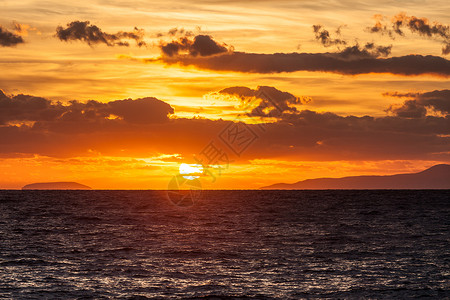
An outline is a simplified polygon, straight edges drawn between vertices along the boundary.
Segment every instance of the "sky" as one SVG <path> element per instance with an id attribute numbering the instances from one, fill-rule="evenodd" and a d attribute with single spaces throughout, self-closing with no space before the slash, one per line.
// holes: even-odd
<path id="1" fill-rule="evenodd" d="M 450 28 L 450 3 L 446 1 L 334 1 L 330 0 L 282 1 L 259 0 L 243 1 L 204 0 L 196 1 L 48 1 L 0 0 L 0 188 L 15 189 L 34 182 L 61 181 L 76 181 L 98 189 L 167 189 L 173 177 L 182 175 L 200 182 L 204 189 L 253 189 L 279 182 L 291 183 L 310 178 L 362 175 L 383 175 L 417 172 L 436 164 L 450 163 Z"/>

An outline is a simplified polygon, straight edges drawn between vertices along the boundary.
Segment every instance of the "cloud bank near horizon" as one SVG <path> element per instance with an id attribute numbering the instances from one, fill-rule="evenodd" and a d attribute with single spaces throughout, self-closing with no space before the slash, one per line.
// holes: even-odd
<path id="1" fill-rule="evenodd" d="M 10 96 L 0 93 L 0 152 L 3 157 L 27 154 L 34 154 L 56 157 L 65 157 L 89 155 L 93 153 L 116 156 L 130 155 L 145 156 L 151 153 L 179 153 L 186 158 L 198 152 L 228 126 L 233 123 L 232 121 L 179 118 L 169 118 L 174 112 L 173 108 L 165 102 L 152 97 L 133 100 L 129 99 L 112 101 L 105 103 L 94 101 L 81 102 L 73 101 L 65 105 L 42 98 L 25 95 Z M 293 158 L 304 160 L 345 160 L 418 159 L 449 160 L 448 145 L 450 141 L 450 118 L 448 112 L 450 90 L 443 90 L 420 94 L 416 100 L 418 105 L 439 109 L 440 115 L 432 115 L 403 113 L 403 109 L 396 110 L 389 108 L 392 114 L 382 117 L 362 116 L 342 116 L 329 112 L 319 112 L 298 109 L 290 110 L 276 121 L 262 124 L 249 124 L 243 125 L 257 133 L 260 138 L 237 160 L 246 161 L 250 159 Z M 272 87 L 261 87 L 256 89 L 233 87 L 220 90 L 219 93 L 252 96 L 259 90 L 265 90 L 275 95 L 277 105 L 289 107 L 290 93 L 280 91 Z M 263 118 L 268 116 L 255 115 Z"/>

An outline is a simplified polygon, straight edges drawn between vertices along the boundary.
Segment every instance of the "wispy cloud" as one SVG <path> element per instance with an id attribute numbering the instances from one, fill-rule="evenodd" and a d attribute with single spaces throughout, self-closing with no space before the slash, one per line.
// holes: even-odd
<path id="1" fill-rule="evenodd" d="M 27 24 L 23 24 L 15 22 L 13 22 L 14 29 L 14 33 L 17 35 L 22 36 L 28 36 L 29 32 L 32 31 L 40 35 L 41 33 L 37 28 Z"/>
<path id="2" fill-rule="evenodd" d="M 331 38 L 329 31 L 325 29 L 322 25 L 313 25 L 313 30 L 315 34 L 315 39 L 321 43 L 324 47 L 328 47 L 335 46 L 338 50 L 334 55 L 341 58 L 349 59 L 362 58 L 369 58 L 386 57 L 390 55 L 393 45 L 385 46 L 379 46 L 372 42 L 368 42 L 362 46 L 357 42 L 354 42 L 352 46 L 349 41 L 345 39 L 335 39 Z M 341 36 L 341 31 L 342 25 L 335 30 L 337 35 Z M 340 46 L 346 46 L 343 48 Z"/>
<path id="3" fill-rule="evenodd" d="M 376 22 L 373 26 L 368 28 L 369 32 L 387 34 L 393 38 L 396 36 L 404 36 L 404 30 L 409 29 L 411 33 L 430 38 L 440 39 L 444 45 L 442 49 L 442 54 L 446 55 L 450 53 L 450 26 L 437 22 L 431 22 L 426 18 L 421 18 L 413 16 L 408 16 L 404 13 L 396 14 L 388 23 L 383 21 L 387 18 L 380 15 L 374 15 Z"/>
<path id="4" fill-rule="evenodd" d="M 332 39 L 328 30 L 325 30 L 322 25 L 318 24 L 319 25 L 313 25 L 313 30 L 315 34 L 315 39 L 320 42 L 323 46 L 328 47 L 335 45 L 347 45 L 347 41 L 346 41 L 342 39 Z M 336 31 L 337 34 L 340 35 L 340 29 L 339 27 Z"/>

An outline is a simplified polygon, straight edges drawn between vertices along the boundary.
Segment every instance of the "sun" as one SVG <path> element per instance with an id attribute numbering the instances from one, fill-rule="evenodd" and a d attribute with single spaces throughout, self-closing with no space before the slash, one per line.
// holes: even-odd
<path id="1" fill-rule="evenodd" d="M 199 164 L 190 164 L 182 163 L 179 167 L 179 172 L 185 179 L 189 180 L 193 180 L 199 178 L 203 173 L 203 166 Z"/>

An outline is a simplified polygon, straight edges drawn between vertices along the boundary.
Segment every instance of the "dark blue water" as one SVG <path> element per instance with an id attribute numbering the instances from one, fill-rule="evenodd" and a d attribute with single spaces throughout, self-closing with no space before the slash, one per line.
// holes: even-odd
<path id="1" fill-rule="evenodd" d="M 115 298 L 132 299 L 160 298 L 241 299 L 360 298 L 450 297 L 450 191 L 205 191 L 193 206 L 185 208 L 174 206 L 163 191 L 0 191 L 0 298 L 41 299 Z"/>

